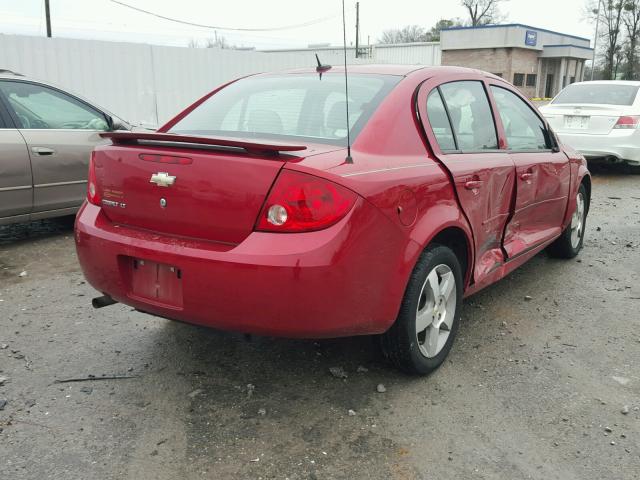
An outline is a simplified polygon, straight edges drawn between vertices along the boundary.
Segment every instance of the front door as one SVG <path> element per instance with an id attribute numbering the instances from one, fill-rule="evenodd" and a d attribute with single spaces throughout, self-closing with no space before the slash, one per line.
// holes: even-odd
<path id="1" fill-rule="evenodd" d="M 516 198 L 513 215 L 506 228 L 504 240 L 504 247 L 509 258 L 519 255 L 559 235 L 567 206 L 570 178 L 570 166 L 565 154 L 555 149 L 544 123 L 536 112 L 517 93 L 498 85 L 491 85 L 490 89 L 502 122 L 509 154 L 516 166 Z"/>
<path id="2" fill-rule="evenodd" d="M 499 149 L 497 133 L 484 82 L 466 80 L 446 83 L 434 88 L 426 84 L 419 96 L 419 110 L 425 104 L 426 116 L 421 112 L 421 118 L 429 118 L 424 127 L 436 140 L 431 142 L 435 154 L 452 175 L 461 206 L 473 230 L 476 258 L 473 274 L 475 283 L 480 282 L 495 268 L 505 261 L 501 246 L 503 232 L 509 216 L 515 181 L 515 167 L 512 159 L 505 149 Z"/>
<path id="3" fill-rule="evenodd" d="M 96 145 L 107 142 L 98 135 L 108 127 L 104 114 L 78 99 L 56 89 L 36 83 L 13 80 L 0 80 L 0 92 L 9 108 L 20 133 L 26 142 L 31 164 L 33 179 L 33 213 L 37 212 L 76 207 L 80 205 L 86 193 L 86 183 L 89 154 Z"/>

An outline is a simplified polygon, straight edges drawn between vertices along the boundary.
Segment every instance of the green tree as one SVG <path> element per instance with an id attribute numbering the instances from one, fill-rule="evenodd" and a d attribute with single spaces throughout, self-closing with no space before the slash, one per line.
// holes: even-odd
<path id="1" fill-rule="evenodd" d="M 440 41 L 440 33 L 442 29 L 451 28 L 451 27 L 462 26 L 463 23 L 460 19 L 456 18 L 454 19 L 442 19 L 437 22 L 427 33 L 428 41 Z"/>
<path id="2" fill-rule="evenodd" d="M 600 39 L 604 42 L 602 58 L 602 75 L 604 79 L 614 79 L 617 73 L 618 68 L 622 58 L 621 52 L 623 48 L 624 34 L 622 30 L 623 22 L 624 5 L 627 0 L 600 0 L 600 5 L 598 9 L 598 0 L 589 0 L 588 7 L 590 16 L 593 21 L 599 21 L 601 32 L 599 35 Z"/>
<path id="3" fill-rule="evenodd" d="M 631 80 L 638 80 L 640 77 L 640 69 L 638 63 L 638 44 L 640 33 L 640 0 L 625 0 L 623 7 L 623 22 L 625 26 L 627 40 L 624 46 L 624 55 L 626 63 L 624 71 L 624 79 Z"/>

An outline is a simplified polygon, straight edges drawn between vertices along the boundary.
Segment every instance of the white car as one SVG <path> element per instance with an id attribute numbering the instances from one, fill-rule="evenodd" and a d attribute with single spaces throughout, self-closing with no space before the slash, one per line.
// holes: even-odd
<path id="1" fill-rule="evenodd" d="M 578 151 L 590 160 L 619 163 L 626 163 L 635 171 L 640 172 L 640 81 L 590 81 L 574 83 L 566 87 L 547 105 L 539 108 L 563 143 Z"/>

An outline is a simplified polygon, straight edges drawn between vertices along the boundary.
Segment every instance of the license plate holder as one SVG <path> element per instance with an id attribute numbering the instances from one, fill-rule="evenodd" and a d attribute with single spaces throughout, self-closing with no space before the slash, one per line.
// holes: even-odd
<path id="1" fill-rule="evenodd" d="M 130 296 L 165 306 L 176 308 L 181 308 L 183 304 L 182 277 L 182 272 L 180 268 L 174 266 L 151 261 L 144 259 L 130 258 Z"/>
<path id="2" fill-rule="evenodd" d="M 590 116 L 580 115 L 565 115 L 565 128 L 570 129 L 581 129 L 583 130 L 588 128 L 589 124 Z"/>

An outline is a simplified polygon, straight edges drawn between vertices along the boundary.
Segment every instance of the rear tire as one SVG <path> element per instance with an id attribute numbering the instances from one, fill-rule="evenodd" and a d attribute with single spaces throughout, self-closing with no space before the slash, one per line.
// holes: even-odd
<path id="1" fill-rule="evenodd" d="M 581 184 L 576 195 L 576 209 L 573 213 L 571 223 L 568 225 L 559 238 L 554 241 L 547 249 L 548 254 L 552 257 L 570 259 L 575 257 L 582 248 L 583 245 L 589 199 L 587 197 L 585 185 Z"/>
<path id="2" fill-rule="evenodd" d="M 463 289 L 463 279 L 460 263 L 452 250 L 447 247 L 439 245 L 432 245 L 425 250 L 420 257 L 409 280 L 397 319 L 390 329 L 380 337 L 383 354 L 394 366 L 407 373 L 425 375 L 439 367 L 449 353 L 458 329 L 461 309 Z"/>

